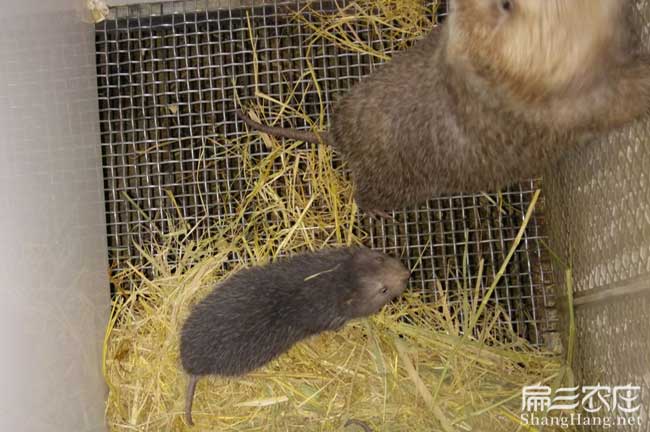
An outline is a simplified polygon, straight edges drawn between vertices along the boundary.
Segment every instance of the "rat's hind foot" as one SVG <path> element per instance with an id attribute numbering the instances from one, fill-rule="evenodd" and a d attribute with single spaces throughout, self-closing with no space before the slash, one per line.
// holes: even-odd
<path id="1" fill-rule="evenodd" d="M 380 218 L 390 220 L 388 221 L 396 222 L 395 218 L 393 216 L 382 210 L 376 209 L 371 209 L 373 210 L 368 210 L 364 212 L 370 217 L 375 219 L 379 219 Z"/>

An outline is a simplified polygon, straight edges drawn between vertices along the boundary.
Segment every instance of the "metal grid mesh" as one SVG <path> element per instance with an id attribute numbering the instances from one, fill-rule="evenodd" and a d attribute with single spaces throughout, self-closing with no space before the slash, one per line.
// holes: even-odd
<path id="1" fill-rule="evenodd" d="M 650 135 L 650 121 L 645 118 L 623 129 L 584 143 L 564 156 L 547 177 L 546 190 L 552 205 L 548 212 L 551 239 L 555 251 L 572 260 L 575 295 L 578 299 L 591 295 L 595 291 L 612 288 L 616 285 L 624 285 L 636 278 L 647 278 L 650 273 L 650 178 L 647 171 L 650 166 L 650 147 L 647 140 Z M 650 53 L 650 0 L 635 0 L 624 5 L 633 11 L 629 25 L 638 39 L 643 53 Z"/>
<path id="2" fill-rule="evenodd" d="M 236 93 L 244 100 L 252 93 L 253 65 L 246 16 L 248 11 L 257 42 L 260 85 L 267 94 L 282 100 L 290 86 L 298 85 L 298 92 L 305 92 L 304 110 L 315 116 L 320 110 L 319 100 L 309 81 L 300 79 L 307 66 L 303 45 L 311 31 L 290 18 L 290 9 L 297 10 L 298 2 L 274 2 L 270 6 L 241 7 L 241 2 L 208 0 L 139 5 L 112 9 L 110 18 L 96 27 L 98 81 L 109 253 L 114 270 L 123 269 L 127 260 L 140 260 L 132 242 L 146 243 L 153 223 L 163 232 L 168 229 L 167 213 L 173 208 L 167 193 L 173 193 L 183 217 L 192 224 L 201 222 L 195 236 L 204 234 L 216 220 L 234 215 L 236 201 L 247 193 L 241 178 L 242 162 L 238 155 L 221 155 L 211 138 L 222 135 L 238 136 L 244 127 L 235 119 L 233 99 Z M 470 274 L 476 274 L 480 257 L 485 259 L 484 287 L 488 286 L 509 248 L 536 187 L 536 182 L 530 181 L 504 191 L 502 209 L 480 194 L 435 198 L 419 208 L 397 212 L 396 222 L 361 220 L 365 230 L 370 234 L 368 246 L 408 257 L 412 265 L 421 260 L 412 280 L 412 288 L 427 290 L 437 278 L 451 287 L 462 275 L 448 271 L 450 263 L 460 266 L 466 242 Z M 541 246 L 543 218 L 540 206 L 496 293 L 497 300 L 507 310 L 518 333 L 539 344 L 542 333 L 553 330 L 553 299 L 548 289 L 551 272 Z M 328 111 L 334 99 L 372 71 L 377 61 L 369 56 L 348 52 L 323 41 L 310 56 Z M 386 47 L 386 41 L 372 40 L 370 29 L 360 31 L 375 48 Z M 333 10 L 333 3 L 315 2 L 316 9 Z M 262 154 L 266 151 L 259 142 L 253 142 L 251 152 Z"/>
<path id="3" fill-rule="evenodd" d="M 650 178 L 647 171 L 650 166 L 650 120 L 646 118 L 624 129 L 583 145 L 566 155 L 547 180 L 549 232 L 553 250 L 571 260 L 573 270 L 577 339 L 574 367 L 577 384 L 590 385 L 597 383 L 614 386 L 626 383 L 641 386 L 640 410 L 636 413 L 642 420 L 640 426 L 617 426 L 616 431 L 650 431 L 650 353 L 649 336 L 650 286 Z M 624 6 L 634 8 L 632 28 L 639 31 L 643 52 L 648 53 L 650 49 L 650 0 L 635 0 Z M 584 431 L 601 431 L 601 426 L 584 427 Z M 557 272 L 560 277 L 564 269 L 558 267 Z"/>

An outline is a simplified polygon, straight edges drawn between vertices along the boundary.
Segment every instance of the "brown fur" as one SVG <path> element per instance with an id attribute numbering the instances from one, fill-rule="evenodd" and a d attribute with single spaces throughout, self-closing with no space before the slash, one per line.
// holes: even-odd
<path id="1" fill-rule="evenodd" d="M 412 49 L 400 54 L 354 88 L 335 106 L 330 131 L 320 138 L 341 153 L 348 162 L 356 188 L 356 201 L 365 210 L 393 209 L 419 203 L 437 194 L 494 190 L 537 175 L 580 138 L 623 126 L 646 113 L 650 104 L 650 57 L 640 51 L 640 44 L 629 21 L 631 3 L 618 0 L 509 0 L 509 10 L 502 9 L 503 0 L 454 0 L 448 21 L 416 44 Z M 287 137 L 286 132 L 278 128 L 265 128 L 265 132 Z M 318 135 L 306 133 L 301 138 L 314 142 L 320 141 Z"/>

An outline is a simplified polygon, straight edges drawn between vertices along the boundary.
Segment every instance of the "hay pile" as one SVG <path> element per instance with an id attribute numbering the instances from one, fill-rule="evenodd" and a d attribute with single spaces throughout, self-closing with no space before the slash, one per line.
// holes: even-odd
<path id="1" fill-rule="evenodd" d="M 199 381 L 194 406 L 195 430 L 244 431 L 339 431 L 348 418 L 360 419 L 378 431 L 513 431 L 522 429 L 519 419 L 522 385 L 559 382 L 565 372 L 559 355 L 540 351 L 518 337 L 509 324 L 507 314 L 490 302 L 490 295 L 522 235 L 538 196 L 536 194 L 511 251 L 483 301 L 477 301 L 479 287 L 469 287 L 470 274 L 458 286 L 430 287 L 439 294 L 435 303 L 428 303 L 413 293 L 369 319 L 353 322 L 337 333 L 323 334 L 298 345 L 262 369 L 239 379 L 210 378 Z M 366 235 L 358 224 L 351 186 L 339 169 L 333 168 L 331 151 L 323 145 L 297 152 L 298 143 L 282 146 L 269 136 L 262 137 L 270 152 L 262 156 L 250 153 L 250 139 L 259 139 L 256 133 L 235 140 L 215 139 L 215 144 L 225 152 L 239 153 L 243 166 L 242 176 L 250 192 L 234 204 L 238 211 L 211 228 L 211 236 L 193 241 L 195 228 L 173 214 L 168 217 L 174 228 L 170 233 L 158 233 L 152 243 L 138 246 L 154 275 L 147 276 L 142 267 L 132 265 L 112 279 L 117 290 L 105 339 L 103 369 L 108 386 L 107 419 L 112 431 L 190 431 L 182 419 L 187 381 L 178 361 L 179 329 L 192 306 L 219 281 L 246 265 L 265 262 L 283 254 L 328 246 L 362 244 Z M 340 34 L 332 23 L 345 26 L 353 10 L 357 17 L 378 16 L 390 31 L 415 35 L 431 22 L 423 18 L 426 11 L 401 7 L 412 2 L 378 0 L 362 2 L 338 15 L 322 16 L 324 25 L 316 27 L 315 37 Z M 403 32 L 399 19 L 387 19 L 385 14 L 401 12 L 409 24 Z M 269 100 L 258 93 L 262 100 L 289 112 L 289 103 Z"/>
<path id="2" fill-rule="evenodd" d="M 321 12 L 314 9 L 309 3 L 293 17 L 314 32 L 306 42 L 308 55 L 312 46 L 322 39 L 349 51 L 372 56 L 381 60 L 390 60 L 392 52 L 406 49 L 436 24 L 436 12 L 441 3 L 434 1 L 411 0 L 357 0 L 338 8 L 337 12 Z"/>

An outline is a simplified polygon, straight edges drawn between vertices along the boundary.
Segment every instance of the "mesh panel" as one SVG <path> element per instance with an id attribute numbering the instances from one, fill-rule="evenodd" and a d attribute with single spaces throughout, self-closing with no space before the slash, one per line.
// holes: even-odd
<path id="1" fill-rule="evenodd" d="M 595 385 L 620 386 L 630 384 L 641 387 L 640 398 L 633 401 L 632 406 L 640 405 L 640 410 L 634 415 L 641 418 L 641 425 L 616 426 L 610 430 L 622 431 L 650 431 L 650 377 L 647 372 L 650 361 L 650 353 L 648 349 L 648 336 L 650 332 L 650 321 L 647 314 L 650 309 L 650 291 L 640 294 L 582 306 L 577 309 L 576 321 L 578 346 L 576 357 L 576 374 L 578 383 L 582 385 Z M 584 427 L 586 431 L 602 431 L 603 427 Z"/>
<path id="2" fill-rule="evenodd" d="M 615 429 L 620 430 L 650 431 L 650 375 L 647 370 L 650 362 L 648 309 L 650 311 L 650 235 L 650 147 L 647 140 L 650 130 L 650 122 L 646 120 L 594 142 L 585 144 L 567 156 L 546 178 L 545 186 L 548 199 L 547 213 L 552 248 L 570 258 L 573 265 L 575 291 L 577 335 L 578 340 L 575 365 L 578 382 L 583 385 L 603 384 L 613 386 L 631 383 L 642 387 L 641 426 Z M 635 14 L 633 28 L 641 28 L 640 35 L 646 47 L 650 46 L 650 6 L 647 0 L 632 1 L 640 13 Z M 596 426 L 585 430 L 603 430 Z"/>
<path id="3" fill-rule="evenodd" d="M 168 230 L 166 214 L 175 212 L 167 192 L 174 195 L 183 217 L 192 224 L 201 222 L 194 234 L 197 238 L 207 232 L 215 221 L 234 215 L 236 202 L 248 192 L 241 178 L 242 162 L 238 154 L 222 154 L 210 138 L 241 135 L 244 126 L 235 119 L 233 101 L 236 93 L 245 101 L 252 93 L 254 70 L 246 17 L 248 11 L 257 43 L 260 87 L 269 95 L 283 100 L 289 88 L 297 84 L 299 92 L 305 93 L 304 110 L 315 118 L 321 106 L 310 80 L 301 77 L 307 68 L 305 42 L 311 31 L 290 18 L 290 10 L 297 10 L 299 3 L 275 2 L 270 6 L 240 7 L 240 2 L 195 1 L 144 5 L 112 9 L 110 18 L 97 26 L 97 64 L 109 251 L 112 266 L 118 272 L 128 259 L 137 262 L 141 258 L 132 243 L 146 243 L 153 224 L 163 231 Z M 363 228 L 370 234 L 368 246 L 406 257 L 412 266 L 421 258 L 411 282 L 413 289 L 429 290 L 434 280 L 451 281 L 460 279 L 458 272 L 448 273 L 449 265 L 460 265 L 467 240 L 471 274 L 476 274 L 480 257 L 485 259 L 484 288 L 494 276 L 517 231 L 535 189 L 541 185 L 530 180 L 503 192 L 503 207 L 479 194 L 435 198 L 419 208 L 396 212 L 395 222 L 362 219 Z M 551 273 L 540 243 L 543 237 L 540 204 L 521 245 L 496 292 L 497 301 L 508 311 L 518 333 L 538 343 L 543 332 L 553 330 L 554 319 L 548 311 L 554 302 L 547 289 Z M 322 41 L 310 55 L 329 115 L 332 101 L 373 70 L 378 61 L 370 56 L 349 52 Z M 374 40 L 368 28 L 359 32 L 376 48 L 387 46 L 386 41 Z M 262 155 L 266 150 L 255 140 L 250 151 Z M 315 2 L 316 9 L 333 10 L 333 3 Z"/>
<path id="4" fill-rule="evenodd" d="M 596 288 L 620 282 L 650 272 L 650 177 L 647 172 L 650 165 L 650 150 L 645 139 L 649 131 L 649 124 L 640 124 L 595 143 L 590 143 L 577 150 L 574 155 L 562 163 L 559 172 L 549 175 L 547 185 L 553 196 L 552 207 L 548 210 L 558 250 L 571 254 L 574 267 L 575 288 L 578 296 Z"/>

